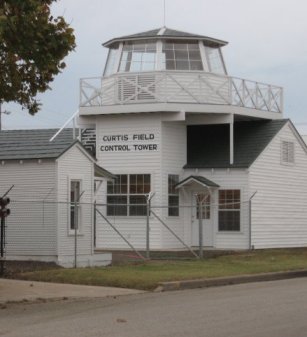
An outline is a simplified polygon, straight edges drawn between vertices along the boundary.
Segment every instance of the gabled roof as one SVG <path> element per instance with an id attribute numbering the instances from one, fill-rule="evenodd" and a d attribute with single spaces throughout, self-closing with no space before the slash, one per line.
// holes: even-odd
<path id="1" fill-rule="evenodd" d="M 218 47 L 223 46 L 227 44 L 227 42 L 213 38 L 201 35 L 174 30 L 166 27 L 161 27 L 163 28 L 159 28 L 139 33 L 120 37 L 112 39 L 104 43 L 103 46 L 107 47 L 111 47 L 115 43 L 126 41 L 140 40 L 145 39 L 171 39 L 192 40 L 200 40 L 204 41 L 208 45 L 214 47 Z"/>
<path id="2" fill-rule="evenodd" d="M 274 137 L 289 120 L 287 119 L 278 119 L 280 120 L 262 121 L 234 122 L 234 163 L 230 166 L 230 150 L 229 141 L 230 135 L 229 124 L 211 125 L 196 125 L 187 127 L 187 163 L 183 168 L 248 168 L 257 158 L 271 141 Z"/>
<path id="3" fill-rule="evenodd" d="M 72 129 L 64 129 L 56 138 L 53 142 L 49 142 L 50 138 L 59 130 L 55 129 L 34 129 L 32 130 L 10 130 L 0 131 L 0 160 L 12 160 L 35 159 L 55 159 L 62 155 L 65 152 L 79 140 L 73 139 L 73 133 Z"/>
<path id="4" fill-rule="evenodd" d="M 116 179 L 116 175 L 113 175 L 112 173 L 105 169 L 95 163 L 94 166 L 94 171 L 95 177 L 104 177 L 110 179 Z"/>
<path id="5" fill-rule="evenodd" d="M 175 188 L 179 188 L 184 186 L 192 182 L 195 182 L 205 187 L 214 187 L 218 188 L 219 186 L 219 185 L 208 179 L 202 176 L 195 176 L 191 175 L 183 180 L 177 184 L 176 184 Z"/>

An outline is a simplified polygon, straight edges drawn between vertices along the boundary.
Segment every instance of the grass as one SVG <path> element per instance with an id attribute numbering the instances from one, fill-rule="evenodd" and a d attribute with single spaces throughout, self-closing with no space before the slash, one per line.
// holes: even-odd
<path id="1" fill-rule="evenodd" d="M 152 290 L 156 288 L 159 282 L 189 279 L 207 278 L 259 273 L 283 271 L 304 269 L 307 268 L 307 249 L 278 249 L 274 250 L 264 250 L 248 252 L 237 254 L 204 259 L 205 260 L 173 261 L 151 261 L 140 263 L 94 268 L 63 269 L 45 270 L 18 274 L 18 278 L 29 280 L 51 282 L 91 285 L 121 287 L 148 290 Z"/>

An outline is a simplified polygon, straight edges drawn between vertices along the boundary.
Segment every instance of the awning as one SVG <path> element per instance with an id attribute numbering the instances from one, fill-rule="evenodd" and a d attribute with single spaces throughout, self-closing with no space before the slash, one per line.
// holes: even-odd
<path id="1" fill-rule="evenodd" d="M 116 179 L 116 176 L 114 175 L 110 172 L 96 164 L 94 164 L 94 176 L 96 177 L 112 179 Z"/>
<path id="2" fill-rule="evenodd" d="M 190 184 L 194 183 L 198 184 L 204 187 L 215 188 L 221 187 L 219 185 L 208 179 L 202 176 L 189 176 L 177 184 L 176 184 L 175 188 L 177 189 L 182 187 L 192 185 Z"/>

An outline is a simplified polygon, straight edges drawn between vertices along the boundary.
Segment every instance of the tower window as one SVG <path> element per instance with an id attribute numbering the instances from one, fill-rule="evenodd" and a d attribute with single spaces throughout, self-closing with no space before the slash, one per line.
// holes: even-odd
<path id="1" fill-rule="evenodd" d="M 163 41 L 162 56 L 162 69 L 171 70 L 203 70 L 203 68 L 199 46 L 197 42 L 192 43 L 192 42 L 187 43 L 171 41 Z"/>

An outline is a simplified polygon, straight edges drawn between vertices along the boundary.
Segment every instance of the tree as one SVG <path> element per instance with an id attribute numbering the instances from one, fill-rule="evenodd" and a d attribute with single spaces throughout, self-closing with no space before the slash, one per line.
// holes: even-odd
<path id="1" fill-rule="evenodd" d="M 51 14 L 50 9 L 51 4 L 58 0 L 0 0 L 0 104 L 3 102 L 15 102 L 20 104 L 23 109 L 27 109 L 30 114 L 34 114 L 39 110 L 40 104 L 36 97 L 38 93 L 44 92 L 50 88 L 49 84 L 53 81 L 55 76 L 63 70 L 66 66 L 63 60 L 75 47 L 75 39 L 72 28 L 67 24 L 62 16 L 54 18 Z"/>

